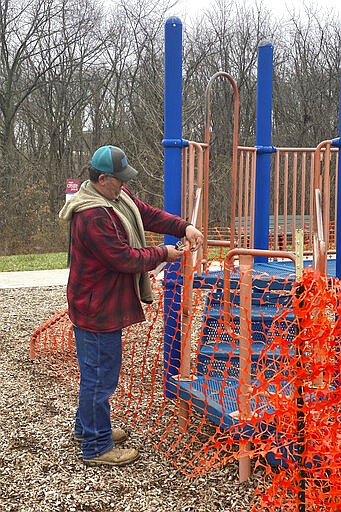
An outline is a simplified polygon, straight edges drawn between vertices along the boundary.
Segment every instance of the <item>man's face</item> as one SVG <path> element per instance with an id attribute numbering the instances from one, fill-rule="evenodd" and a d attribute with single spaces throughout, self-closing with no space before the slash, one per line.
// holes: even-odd
<path id="1" fill-rule="evenodd" d="M 101 174 L 96 185 L 97 190 L 105 197 L 110 200 L 114 200 L 118 198 L 120 194 L 122 186 L 123 186 L 124 182 L 116 178 L 111 175 L 105 174 Z"/>

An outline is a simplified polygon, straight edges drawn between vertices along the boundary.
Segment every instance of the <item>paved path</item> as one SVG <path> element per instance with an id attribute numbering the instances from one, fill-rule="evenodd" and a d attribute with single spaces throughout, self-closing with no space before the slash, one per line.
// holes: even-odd
<path id="1" fill-rule="evenodd" d="M 69 269 L 58 269 L 54 270 L 42 270 L 34 271 L 12 272 L 0 272 L 0 288 L 14 288 L 37 287 L 41 287 L 65 285 L 67 284 Z"/>

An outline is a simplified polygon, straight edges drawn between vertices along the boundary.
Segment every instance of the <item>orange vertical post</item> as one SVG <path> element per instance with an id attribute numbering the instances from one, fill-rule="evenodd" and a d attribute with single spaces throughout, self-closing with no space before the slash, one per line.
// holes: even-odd
<path id="1" fill-rule="evenodd" d="M 245 421 L 249 418 L 251 413 L 250 406 L 251 366 L 251 336 L 250 332 L 251 320 L 252 273 L 253 255 L 241 255 L 240 258 L 240 339 L 240 355 L 239 360 L 240 372 L 239 376 L 240 412 L 240 419 Z M 251 461 L 247 452 L 251 446 L 248 441 L 245 445 L 245 454 L 239 460 L 239 478 L 240 482 L 244 482 L 250 477 L 251 471 Z"/>

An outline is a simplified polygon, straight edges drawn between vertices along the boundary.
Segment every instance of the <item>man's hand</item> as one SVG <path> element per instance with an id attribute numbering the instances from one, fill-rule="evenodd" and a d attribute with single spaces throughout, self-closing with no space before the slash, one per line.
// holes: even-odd
<path id="1" fill-rule="evenodd" d="M 190 244 L 190 248 L 191 252 L 197 251 L 199 248 L 203 243 L 203 236 L 201 232 L 196 228 L 192 225 L 188 225 L 186 229 L 185 235 Z"/>
<path id="2" fill-rule="evenodd" d="M 167 251 L 168 251 L 168 255 L 166 261 L 169 262 L 174 262 L 180 258 L 182 258 L 184 253 L 184 250 L 178 250 L 172 245 L 166 245 Z"/>

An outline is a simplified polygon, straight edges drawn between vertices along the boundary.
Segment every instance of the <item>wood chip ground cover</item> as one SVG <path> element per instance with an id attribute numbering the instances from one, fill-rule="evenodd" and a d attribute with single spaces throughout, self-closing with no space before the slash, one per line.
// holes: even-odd
<path id="1" fill-rule="evenodd" d="M 65 286 L 12 289 L 0 290 L 1 317 L 0 386 L 0 512 L 157 512 L 169 511 L 176 512 L 248 512 L 257 480 L 257 474 L 253 475 L 249 482 L 242 484 L 238 482 L 237 465 L 231 464 L 189 480 L 173 466 L 141 433 L 131 432 L 126 445 L 135 447 L 141 451 L 141 459 L 134 464 L 123 468 L 89 468 L 82 463 L 79 445 L 72 440 L 73 421 L 77 399 L 77 391 L 55 378 L 47 375 L 38 363 L 32 363 L 29 358 L 29 338 L 36 328 L 58 311 L 66 308 Z"/>

